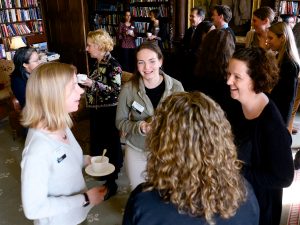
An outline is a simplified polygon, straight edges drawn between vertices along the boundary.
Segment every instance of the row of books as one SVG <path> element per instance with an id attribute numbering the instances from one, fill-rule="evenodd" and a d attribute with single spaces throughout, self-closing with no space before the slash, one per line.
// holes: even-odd
<path id="1" fill-rule="evenodd" d="M 0 23 L 5 23 L 18 22 L 31 20 L 35 20 L 42 19 L 40 9 L 38 8 L 32 8 L 28 9 L 8 9 L 1 11 L 0 12 Z"/>
<path id="2" fill-rule="evenodd" d="M 169 0 L 131 0 L 130 3 L 143 2 L 169 2 Z"/>
<path id="3" fill-rule="evenodd" d="M 122 15 L 116 14 L 111 14 L 109 15 L 103 16 L 103 15 L 99 17 L 99 24 L 105 25 L 103 24 L 117 25 L 119 24 L 123 17 Z"/>
<path id="4" fill-rule="evenodd" d="M 279 7 L 279 14 L 286 14 L 299 15 L 300 13 L 300 11 L 299 2 L 287 1 L 281 1 Z"/>
<path id="5" fill-rule="evenodd" d="M 38 5 L 38 0 L 0 0 L 0 8 L 16 8 L 33 7 L 37 7 Z"/>
<path id="6" fill-rule="evenodd" d="M 134 22 L 134 26 L 137 28 L 137 32 L 140 33 L 146 33 L 148 29 L 149 25 L 149 23 L 147 22 Z"/>
<path id="7" fill-rule="evenodd" d="M 0 25 L 1 29 L 1 37 L 10 37 L 19 35 L 30 34 L 31 32 L 27 25 L 25 24 L 13 24 L 5 25 L 7 24 L 2 24 Z"/>
<path id="8" fill-rule="evenodd" d="M 135 7 L 131 6 L 130 9 L 131 14 L 135 17 L 149 17 L 150 13 L 151 10 L 158 9 L 160 16 L 164 17 L 168 17 L 168 7 L 164 5 L 162 5 L 158 7 Z"/>
<path id="9" fill-rule="evenodd" d="M 123 3 L 116 2 L 118 3 L 114 4 L 110 4 L 104 3 L 100 1 L 98 1 L 98 3 L 96 7 L 96 10 L 103 11 L 109 11 L 107 12 L 116 11 L 124 11 L 124 7 Z"/>
<path id="10" fill-rule="evenodd" d="M 116 30 L 115 26 L 110 25 L 106 25 L 102 24 L 99 26 L 99 28 L 104 30 L 108 32 L 111 36 L 115 36 L 116 34 Z"/>

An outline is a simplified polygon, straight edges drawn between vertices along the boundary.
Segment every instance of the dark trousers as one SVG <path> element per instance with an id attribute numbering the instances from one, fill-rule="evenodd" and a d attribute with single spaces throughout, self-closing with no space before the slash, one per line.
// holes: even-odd
<path id="1" fill-rule="evenodd" d="M 123 164 L 123 157 L 120 140 L 119 132 L 115 125 L 116 109 L 116 106 L 111 107 L 104 107 L 96 109 L 90 109 L 90 138 L 91 142 L 90 149 L 90 156 L 97 156 L 101 155 L 104 149 L 108 149 L 106 155 L 109 159 L 109 162 L 115 166 L 115 171 L 111 174 L 107 176 L 102 178 L 108 182 L 113 182 L 118 178 L 118 174 Z"/>
<path id="2" fill-rule="evenodd" d="M 134 65 L 135 59 L 135 49 L 133 48 L 121 48 L 121 60 L 122 70 L 129 72 L 133 72 L 135 67 Z"/>

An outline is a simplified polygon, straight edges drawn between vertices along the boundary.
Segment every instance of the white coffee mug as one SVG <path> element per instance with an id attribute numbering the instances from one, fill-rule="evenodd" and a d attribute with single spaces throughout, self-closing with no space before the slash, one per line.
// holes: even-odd
<path id="1" fill-rule="evenodd" d="M 96 156 L 91 158 L 91 162 L 92 168 L 94 172 L 103 172 L 107 167 L 109 162 L 109 158 L 105 156 L 104 155 L 102 159 L 102 156 Z"/>
<path id="2" fill-rule="evenodd" d="M 86 81 L 87 77 L 87 75 L 85 74 L 77 74 L 77 79 L 78 83 L 84 83 Z"/>

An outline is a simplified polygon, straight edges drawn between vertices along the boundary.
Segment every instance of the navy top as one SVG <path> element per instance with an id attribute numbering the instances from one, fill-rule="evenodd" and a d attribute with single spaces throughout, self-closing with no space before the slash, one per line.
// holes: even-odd
<path id="1" fill-rule="evenodd" d="M 288 186 L 292 183 L 294 175 L 293 162 L 291 148 L 292 139 L 283 121 L 277 108 L 271 99 L 258 117 L 249 121 L 249 141 L 246 143 L 239 149 L 241 158 L 245 163 L 243 170 L 245 177 L 252 185 L 259 203 L 260 209 L 260 225 L 275 225 L 280 223 L 281 210 L 282 206 L 282 188 Z"/>
<path id="2" fill-rule="evenodd" d="M 141 183 L 133 192 L 132 192 L 127 203 L 124 215 L 123 221 L 123 225 L 197 225 L 207 225 L 206 220 L 202 217 L 193 217 L 186 214 L 180 214 L 177 209 L 176 206 L 171 203 L 164 202 L 160 196 L 157 190 L 142 192 L 143 187 Z M 259 207 L 251 186 L 247 182 L 246 186 L 248 191 L 247 200 L 239 208 L 234 216 L 228 219 L 224 219 L 217 215 L 215 217 L 215 221 L 217 225 L 236 225 L 240 224 L 247 225 L 254 225 L 258 224 L 259 216 Z"/>
<path id="3" fill-rule="evenodd" d="M 11 88 L 14 95 L 17 99 L 18 100 L 21 107 L 22 109 L 25 105 L 25 101 L 26 97 L 25 96 L 26 90 L 26 86 L 28 78 L 26 77 L 24 77 L 13 74 L 12 76 L 11 74 Z"/>

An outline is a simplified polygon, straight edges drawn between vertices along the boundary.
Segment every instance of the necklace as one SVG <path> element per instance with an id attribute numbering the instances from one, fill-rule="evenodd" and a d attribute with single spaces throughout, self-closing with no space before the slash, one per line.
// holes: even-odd
<path id="1" fill-rule="evenodd" d="M 62 137 L 63 140 L 66 140 L 67 138 L 67 134 L 65 132 Z"/>

